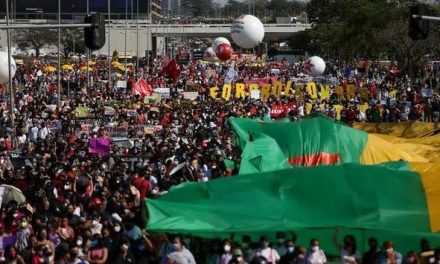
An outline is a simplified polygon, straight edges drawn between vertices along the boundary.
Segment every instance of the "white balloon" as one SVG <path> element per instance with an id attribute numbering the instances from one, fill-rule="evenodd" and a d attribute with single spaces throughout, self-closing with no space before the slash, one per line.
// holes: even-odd
<path id="1" fill-rule="evenodd" d="M 216 54 L 216 53 L 212 47 L 208 47 L 205 51 L 204 54 L 204 58 L 209 61 L 213 61 L 217 59 Z"/>
<path id="2" fill-rule="evenodd" d="M 325 71 L 326 65 L 323 59 L 317 56 L 313 56 L 308 59 L 304 65 L 304 72 L 312 76 L 317 76 L 323 74 Z"/>
<path id="3" fill-rule="evenodd" d="M 263 40 L 265 34 L 264 27 L 261 21 L 257 17 L 250 15 L 241 15 L 232 22 L 231 29 L 231 36 L 234 42 L 240 47 L 246 49 L 251 49 L 259 45 Z"/>
<path id="4" fill-rule="evenodd" d="M 215 39 L 214 40 L 212 44 L 212 47 L 215 53 L 216 51 L 217 53 L 217 50 L 218 46 L 224 43 L 228 43 L 226 44 L 231 45 L 230 41 L 226 38 L 222 37 L 219 37 Z"/>
<path id="5" fill-rule="evenodd" d="M 9 78 L 8 59 L 8 54 L 5 52 L 0 52 L 0 84 L 6 83 L 9 82 Z M 16 72 L 16 65 L 15 61 L 11 55 L 11 76 L 14 77 Z"/>

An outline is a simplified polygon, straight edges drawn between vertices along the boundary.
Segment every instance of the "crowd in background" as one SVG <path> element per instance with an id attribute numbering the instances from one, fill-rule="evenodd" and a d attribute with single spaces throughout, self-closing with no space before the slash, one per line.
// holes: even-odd
<path id="1" fill-rule="evenodd" d="M 409 120 L 438 121 L 440 109 L 440 98 L 436 89 L 439 67 L 432 64 L 412 78 L 399 72 L 395 66 L 382 66 L 377 62 L 365 63 L 361 69 L 351 64 L 328 63 L 323 85 L 330 85 L 332 93 L 329 100 L 312 99 L 307 95 L 305 85 L 301 95 L 272 97 L 266 102 L 250 99 L 213 100 L 210 96 L 209 87 L 222 86 L 229 71 L 235 71 L 233 82 L 244 82 L 248 80 L 276 77 L 282 82 L 304 77 L 301 63 L 291 64 L 285 62 L 220 64 L 196 62 L 183 66 L 176 84 L 160 73 L 167 62 L 167 58 L 155 58 L 150 61 L 140 60 L 140 69 L 121 73 L 114 71 L 110 83 L 108 79 L 108 62 L 98 60 L 90 74 L 89 88 L 87 85 L 87 72 L 80 70 L 80 61 L 71 71 L 63 71 L 63 89 L 59 99 L 56 87 L 57 72 L 48 73 L 43 70 L 47 65 L 43 62 L 28 62 L 19 66 L 14 79 L 16 90 L 13 113 L 10 113 L 5 89 L 2 90 L 3 102 L 0 111 L 1 136 L 0 141 L 0 182 L 19 187 L 28 199 L 25 205 L 12 201 L 2 206 L 0 218 L 0 238 L 12 237 L 13 243 L 3 251 L 4 263 L 193 263 L 214 263 L 219 264 L 251 262 L 263 256 L 268 263 L 298 263 L 323 264 L 327 261 L 324 252 L 319 249 L 319 240 L 312 240 L 309 249 L 296 246 L 294 236 L 290 240 L 280 233 L 276 251 L 272 250 L 268 239 L 263 236 L 258 243 L 245 236 L 239 245 L 229 241 L 212 240 L 207 244 L 196 238 L 184 237 L 172 239 L 160 234 L 151 235 L 144 230 L 145 222 L 143 203 L 144 197 L 155 198 L 166 192 L 170 187 L 185 181 L 203 182 L 238 173 L 240 161 L 240 153 L 227 122 L 229 117 L 270 118 L 273 105 L 290 105 L 278 118 L 287 117 L 294 121 L 307 115 L 306 104 L 312 105 L 310 113 L 324 115 L 347 122 L 396 122 Z M 419 263 L 419 255 L 413 252 L 404 257 L 392 252 L 392 241 L 385 242 L 382 251 L 372 237 L 367 263 Z M 128 135 L 122 144 L 112 144 L 110 155 L 89 155 L 89 138 L 110 138 L 108 127 L 127 127 Z M 153 88 L 170 87 L 170 97 L 150 102 L 132 92 L 140 76 Z M 369 93 L 368 103 L 356 94 L 354 98 L 340 99 L 334 93 L 335 86 L 349 84 L 368 88 Z M 356 264 L 361 260 L 352 237 L 339 246 L 343 263 Z M 185 99 L 181 92 L 197 92 L 198 96 L 192 100 Z M 77 108 L 88 108 L 87 116 L 78 117 Z M 361 113 L 359 106 L 365 102 L 370 106 L 365 113 Z M 110 115 L 106 114 L 105 106 L 111 106 L 115 112 Z M 136 128 L 140 126 L 155 127 L 154 131 Z M 81 133 L 84 123 L 90 126 L 86 133 Z M 118 87 L 118 81 L 127 81 L 126 87 Z M 335 105 L 342 105 L 341 113 L 336 113 Z M 436 250 L 435 262 L 440 261 L 440 254 Z M 232 161 L 236 166 L 228 166 L 226 161 Z M 390 97 L 390 91 L 395 91 L 394 99 Z"/>

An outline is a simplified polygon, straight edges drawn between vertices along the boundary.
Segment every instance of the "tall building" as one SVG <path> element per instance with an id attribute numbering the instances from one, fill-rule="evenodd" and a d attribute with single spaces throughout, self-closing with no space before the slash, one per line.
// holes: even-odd
<path id="1" fill-rule="evenodd" d="M 162 1 L 162 5 L 163 11 L 167 14 L 171 14 L 176 13 L 179 8 L 180 8 L 181 4 L 181 0 L 164 0 Z"/>
<path id="2" fill-rule="evenodd" d="M 151 0 L 150 7 L 151 18 L 154 23 L 161 21 L 163 19 L 162 6 L 162 0 Z"/>
<path id="3" fill-rule="evenodd" d="M 151 11 L 151 18 L 156 21 L 160 19 L 162 15 L 161 0 L 110 0 L 111 19 L 125 19 L 126 15 L 130 19 L 136 18 L 136 14 L 139 13 L 139 19 L 147 19 L 149 16 L 148 12 Z M 28 0 L 8 0 L 10 4 L 10 17 L 18 19 L 57 19 L 58 5 L 56 1 Z M 108 11 L 108 0 L 61 0 L 61 15 L 63 20 L 82 20 L 87 12 L 98 12 L 107 15 Z M 5 17 L 6 12 L 4 4 L 0 4 L 0 17 Z"/>

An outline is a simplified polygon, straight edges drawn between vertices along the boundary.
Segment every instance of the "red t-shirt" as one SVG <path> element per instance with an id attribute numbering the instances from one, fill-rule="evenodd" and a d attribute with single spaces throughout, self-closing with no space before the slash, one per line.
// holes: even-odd
<path id="1" fill-rule="evenodd" d="M 142 200 L 146 197 L 149 192 L 151 188 L 150 182 L 141 177 L 135 177 L 135 179 L 133 181 L 133 186 L 136 187 L 139 191 L 141 200 Z"/>

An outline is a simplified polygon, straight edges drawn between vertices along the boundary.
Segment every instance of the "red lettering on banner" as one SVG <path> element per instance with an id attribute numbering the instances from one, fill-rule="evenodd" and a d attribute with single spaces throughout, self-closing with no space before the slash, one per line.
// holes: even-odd
<path id="1" fill-rule="evenodd" d="M 308 167 L 320 165 L 333 165 L 339 163 L 341 160 L 339 154 L 333 154 L 322 152 L 320 152 L 322 153 L 305 155 L 297 157 L 293 157 L 289 158 L 289 164 L 292 165 L 300 165 L 306 167 Z"/>

